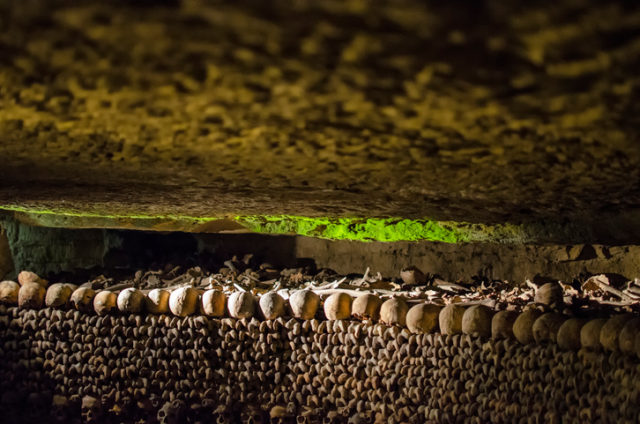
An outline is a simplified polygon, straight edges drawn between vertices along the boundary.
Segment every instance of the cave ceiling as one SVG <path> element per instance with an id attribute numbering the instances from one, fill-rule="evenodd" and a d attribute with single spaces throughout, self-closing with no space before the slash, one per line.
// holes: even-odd
<path id="1" fill-rule="evenodd" d="M 563 0 L 552 2 L 485 1 L 481 2 L 367 1 L 108 2 L 33 1 L 0 1 L 0 206 L 11 210 L 67 213 L 71 216 L 168 216 L 191 217 L 277 216 L 429 219 L 487 225 L 547 223 L 564 235 L 579 227 L 595 238 L 618 231 L 621 241 L 640 236 L 637 211 L 640 201 L 640 10 L 633 2 Z"/>

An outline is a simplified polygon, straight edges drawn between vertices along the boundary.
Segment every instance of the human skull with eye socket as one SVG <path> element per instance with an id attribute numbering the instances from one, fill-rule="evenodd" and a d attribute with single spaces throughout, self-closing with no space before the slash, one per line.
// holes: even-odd
<path id="1" fill-rule="evenodd" d="M 157 412 L 157 418 L 160 424 L 178 424 L 184 422 L 185 409 L 185 403 L 178 399 L 173 400 L 173 401 L 165 403 L 161 409 Z"/>
<path id="2" fill-rule="evenodd" d="M 81 411 L 82 422 L 86 424 L 91 424 L 99 422 L 103 412 L 102 407 L 101 401 L 91 396 L 85 396 L 82 398 Z"/>
<path id="3" fill-rule="evenodd" d="M 70 403 L 66 397 L 58 395 L 54 395 L 52 400 L 51 411 L 51 415 L 54 422 L 59 423 L 64 423 L 68 422 L 68 415 Z"/>

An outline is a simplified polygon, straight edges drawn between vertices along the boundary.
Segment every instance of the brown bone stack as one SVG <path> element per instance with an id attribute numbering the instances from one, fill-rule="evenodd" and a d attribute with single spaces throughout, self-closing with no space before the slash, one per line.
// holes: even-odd
<path id="1" fill-rule="evenodd" d="M 606 416 L 607 420 L 634 421 L 640 412 L 636 382 L 639 375 L 637 356 L 602 350 L 563 351 L 556 343 L 522 344 L 513 339 L 494 340 L 465 334 L 413 333 L 401 327 L 353 320 L 303 320 L 288 318 L 269 320 L 123 314 L 99 316 L 78 311 L 49 309 L 32 310 L 0 306 L 0 383 L 5 420 L 56 416 L 62 421 L 82 417 L 92 422 L 136 421 L 225 422 L 347 422 L 452 422 L 468 418 L 472 422 L 525 422 L 532 417 L 542 421 L 560 420 L 589 422 Z"/>

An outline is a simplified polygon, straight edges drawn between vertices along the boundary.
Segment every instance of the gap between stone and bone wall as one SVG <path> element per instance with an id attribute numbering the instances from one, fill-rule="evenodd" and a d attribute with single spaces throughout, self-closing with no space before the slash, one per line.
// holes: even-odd
<path id="1" fill-rule="evenodd" d="M 483 243 L 454 244 L 427 242 L 371 242 L 335 241 L 296 236 L 273 236 L 253 234 L 210 234 L 166 233 L 97 229 L 72 230 L 29 226 L 5 219 L 0 224 L 4 229 L 0 234 L 0 278 L 14 278 L 17 270 L 30 269 L 42 275 L 93 268 L 100 269 L 127 269 L 146 268 L 155 263 L 187 260 L 192 265 L 202 265 L 203 260 L 217 259 L 220 263 L 234 255 L 252 253 L 263 260 L 278 266 L 294 267 L 298 258 L 312 258 L 319 268 L 328 267 L 342 274 L 364 273 L 368 266 L 371 273 L 380 272 L 384 277 L 395 278 L 404 266 L 413 265 L 427 272 L 451 281 L 470 280 L 475 276 L 516 282 L 542 277 L 569 281 L 579 276 L 604 273 L 617 274 L 630 281 L 640 275 L 640 246 L 570 245 L 538 245 Z"/>

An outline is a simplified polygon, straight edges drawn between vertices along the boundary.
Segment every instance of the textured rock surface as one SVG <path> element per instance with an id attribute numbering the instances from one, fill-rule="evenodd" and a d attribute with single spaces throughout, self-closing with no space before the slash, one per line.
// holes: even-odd
<path id="1" fill-rule="evenodd" d="M 29 269 L 44 275 L 50 272 L 58 272 L 78 268 L 88 268 L 98 265 L 104 265 L 104 258 L 109 249 L 116 248 L 120 242 L 117 237 L 113 238 L 103 230 L 68 230 L 52 228 L 45 228 L 23 225 L 11 220 L 0 221 L 5 229 L 15 270 Z M 8 275 L 13 275 L 18 271 L 14 271 Z"/>
<path id="2" fill-rule="evenodd" d="M 205 216 L 237 214 L 275 214 L 427 217 L 491 223 L 550 219 L 613 228 L 627 238 L 640 234 L 632 217 L 640 203 L 640 161 L 638 137 L 638 83 L 640 12 L 632 2 L 556 1 L 552 9 L 543 4 L 522 8 L 515 2 L 486 1 L 476 5 L 417 1 L 383 1 L 374 7 L 366 1 L 278 3 L 268 7 L 258 0 L 224 4 L 184 1 L 156 7 L 110 6 L 94 1 L 75 3 L 64 1 L 3 2 L 0 23 L 0 102 L 0 154 L 3 158 L 0 203 L 47 209 L 64 207 L 84 212 L 125 212 Z"/>
<path id="3" fill-rule="evenodd" d="M 13 271 L 14 267 L 13 263 L 13 259 L 10 248 L 9 241 L 7 237 L 6 232 L 0 224 L 0 280 Z"/>
<path id="4" fill-rule="evenodd" d="M 305 237 L 225 234 L 178 234 L 166 235 L 114 230 L 67 230 L 26 226 L 13 221 L 3 221 L 10 242 L 16 269 L 30 269 L 43 276 L 54 273 L 92 267 L 107 268 L 127 268 L 146 267 L 149 263 L 165 260 L 169 262 L 186 255 L 208 254 L 226 258 L 250 252 L 268 262 L 290 267 L 295 265 L 296 258 L 313 258 L 319 268 L 327 267 L 343 274 L 363 272 L 369 266 L 372 273 L 380 272 L 386 277 L 398 277 L 400 270 L 409 264 L 414 264 L 428 274 L 436 274 L 448 280 L 469 280 L 474 276 L 518 282 L 538 276 L 559 280 L 568 281 L 580 275 L 611 273 L 618 274 L 630 280 L 640 276 L 640 246 L 572 245 L 508 245 L 493 243 L 450 244 L 426 242 L 362 243 L 347 241 L 332 241 Z M 15 272 L 10 272 L 5 278 L 15 278 Z"/>

